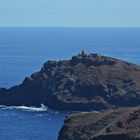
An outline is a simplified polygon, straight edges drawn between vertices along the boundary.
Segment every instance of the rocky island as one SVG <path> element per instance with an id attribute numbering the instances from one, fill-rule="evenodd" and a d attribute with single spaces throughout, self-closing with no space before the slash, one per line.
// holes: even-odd
<path id="1" fill-rule="evenodd" d="M 32 106 L 40 106 L 41 103 L 47 106 L 56 110 L 75 110 L 80 111 L 101 110 L 110 109 L 118 107 L 132 107 L 136 106 L 140 104 L 140 66 L 127 62 L 113 58 L 96 54 L 88 54 L 82 51 L 79 55 L 73 56 L 71 60 L 57 61 L 46 61 L 40 71 L 33 74 L 29 77 L 26 77 L 24 81 L 20 85 L 12 87 L 8 89 L 4 88 L 0 88 L 0 105 L 17 106 L 21 105 Z"/>

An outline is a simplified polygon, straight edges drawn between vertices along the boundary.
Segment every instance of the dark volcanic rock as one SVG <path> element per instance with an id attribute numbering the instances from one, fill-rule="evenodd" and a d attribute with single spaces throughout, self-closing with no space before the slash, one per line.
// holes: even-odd
<path id="1" fill-rule="evenodd" d="M 112 110 L 113 111 L 100 112 L 80 113 L 82 114 L 72 115 L 70 116 L 65 119 L 65 123 L 60 132 L 58 140 L 140 140 L 140 108 L 120 108 L 122 109 Z"/>
<path id="2" fill-rule="evenodd" d="M 40 71 L 31 75 L 30 77 L 26 77 L 22 84 L 18 86 L 13 87 L 9 89 L 0 89 L 0 104 L 7 105 L 19 105 L 34 106 L 38 106 L 42 103 L 46 105 L 50 108 L 53 108 L 57 110 L 98 110 L 111 108 L 115 106 L 136 106 L 140 104 L 140 66 L 123 61 L 119 60 L 109 57 L 104 56 L 100 56 L 96 54 L 89 54 L 81 53 L 70 60 L 60 61 L 50 61 L 46 62 Z"/>

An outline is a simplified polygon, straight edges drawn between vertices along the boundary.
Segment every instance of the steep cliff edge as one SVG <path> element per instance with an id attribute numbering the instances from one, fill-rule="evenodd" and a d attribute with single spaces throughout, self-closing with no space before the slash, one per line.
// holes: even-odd
<path id="1" fill-rule="evenodd" d="M 99 112 L 81 113 L 76 115 L 72 115 L 65 119 L 65 123 L 60 132 L 58 140 L 140 140 L 140 108 L 119 108 L 121 109 L 112 110 L 104 112 Z"/>
<path id="2" fill-rule="evenodd" d="M 136 106 L 140 104 L 140 66 L 116 59 L 110 57 L 102 56 L 95 54 L 87 54 L 83 52 L 76 56 L 73 56 L 71 60 L 59 61 L 49 61 L 45 63 L 40 71 L 33 74 L 29 77 L 26 77 L 22 84 L 18 86 L 13 87 L 9 89 L 1 88 L 0 91 L 0 104 L 7 105 L 14 105 L 39 106 L 43 103 L 49 107 L 58 110 L 99 110 L 111 108 L 117 106 L 119 107 L 124 106 Z"/>

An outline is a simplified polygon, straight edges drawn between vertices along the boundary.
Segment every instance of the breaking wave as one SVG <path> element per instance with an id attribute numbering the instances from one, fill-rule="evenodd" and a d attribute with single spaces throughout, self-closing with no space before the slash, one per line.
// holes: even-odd
<path id="1" fill-rule="evenodd" d="M 26 111 L 33 112 L 44 112 L 48 110 L 48 107 L 43 104 L 42 103 L 40 107 L 35 107 L 21 106 L 8 106 L 2 105 L 1 104 L 0 109 L 12 109 L 10 110 L 14 109 Z"/>

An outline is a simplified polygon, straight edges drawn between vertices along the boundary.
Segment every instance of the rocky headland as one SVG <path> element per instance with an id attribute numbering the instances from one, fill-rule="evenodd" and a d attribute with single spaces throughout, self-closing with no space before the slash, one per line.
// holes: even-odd
<path id="1" fill-rule="evenodd" d="M 70 60 L 58 61 L 49 61 L 45 62 L 40 71 L 32 74 L 30 77 L 26 77 L 23 82 L 19 85 L 12 87 L 8 89 L 4 88 L 0 88 L 0 105 L 15 106 L 19 106 L 23 105 L 28 106 L 40 106 L 42 103 L 52 109 L 58 110 L 75 111 L 88 111 L 97 110 L 102 112 L 91 112 L 83 113 L 72 115 L 66 118 L 63 126 L 59 134 L 58 140 L 119 140 L 140 140 L 140 107 L 136 107 L 140 105 L 140 66 L 124 61 L 109 57 L 96 54 L 88 54 L 82 51 L 79 55 L 73 56 Z"/>
<path id="2" fill-rule="evenodd" d="M 104 112 L 97 112 L 83 113 L 72 115 L 68 117 L 65 119 L 65 123 L 60 131 L 58 140 L 140 140 L 140 109 L 139 107 L 135 108 L 129 108 L 121 108 Z"/>
<path id="3" fill-rule="evenodd" d="M 76 110 L 80 111 L 101 110 L 109 109 L 119 107 L 132 107 L 136 106 L 140 104 L 140 66 L 127 62 L 109 57 L 96 54 L 87 54 L 82 51 L 79 55 L 73 56 L 71 60 L 57 61 L 49 61 L 45 62 L 40 71 L 33 74 L 29 77 L 26 77 L 24 81 L 20 85 L 12 87 L 9 89 L 4 88 L 0 88 L 0 104 L 4 105 L 13 106 L 25 105 L 28 106 L 40 106 L 41 103 L 51 108 L 58 110 Z"/>

